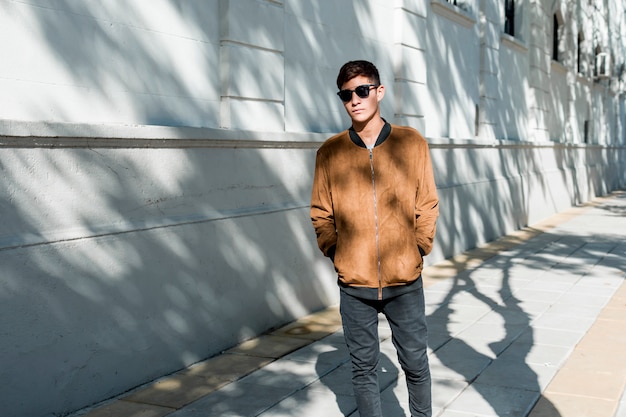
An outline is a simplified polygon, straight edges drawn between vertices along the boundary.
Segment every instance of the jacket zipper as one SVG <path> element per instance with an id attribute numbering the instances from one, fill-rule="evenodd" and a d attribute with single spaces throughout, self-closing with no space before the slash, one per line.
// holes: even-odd
<path id="1" fill-rule="evenodd" d="M 376 184 L 375 177 L 375 173 L 373 159 L 373 149 L 369 149 L 369 156 L 372 182 L 373 198 L 374 209 L 375 231 L 376 250 L 377 256 L 377 263 L 378 285 L 378 299 L 381 300 L 382 298 L 382 287 L 381 264 L 380 254 L 379 233 L 379 228 L 377 210 Z"/>

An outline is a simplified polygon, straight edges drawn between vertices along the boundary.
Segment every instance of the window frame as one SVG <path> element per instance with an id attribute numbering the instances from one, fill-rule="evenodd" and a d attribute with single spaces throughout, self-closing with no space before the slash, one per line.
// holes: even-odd
<path id="1" fill-rule="evenodd" d="M 464 3 L 454 5 L 459 1 L 443 0 L 430 0 L 431 10 L 436 14 L 446 18 L 464 27 L 469 28 L 473 27 L 477 22 L 474 16 L 469 12 L 471 11 L 464 10 L 462 6 Z"/>
<path id="2" fill-rule="evenodd" d="M 504 0 L 504 33 L 510 36 L 514 37 L 516 36 L 515 25 L 515 12 L 516 7 L 515 0 Z"/>

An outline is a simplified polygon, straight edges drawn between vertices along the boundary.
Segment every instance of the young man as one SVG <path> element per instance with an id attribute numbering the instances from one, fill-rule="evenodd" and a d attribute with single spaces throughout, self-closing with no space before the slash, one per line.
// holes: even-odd
<path id="1" fill-rule="evenodd" d="M 378 314 L 383 313 L 387 317 L 400 364 L 406 375 L 412 417 L 431 416 L 431 381 L 428 363 L 424 297 L 421 276 L 423 258 L 432 248 L 438 214 L 438 200 L 428 146 L 424 138 L 413 128 L 391 125 L 381 118 L 379 104 L 385 93 L 377 68 L 368 61 L 350 61 L 342 67 L 337 78 L 338 94 L 352 122 L 351 128 L 328 139 L 317 152 L 310 212 L 319 247 L 334 263 L 340 289 L 340 308 L 345 338 L 352 360 L 352 380 L 360 417 L 382 417 L 377 372 L 379 353 Z"/>

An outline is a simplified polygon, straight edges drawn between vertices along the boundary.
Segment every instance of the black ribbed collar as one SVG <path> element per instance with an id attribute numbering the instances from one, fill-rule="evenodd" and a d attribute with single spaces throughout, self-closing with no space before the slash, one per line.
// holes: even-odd
<path id="1" fill-rule="evenodd" d="M 384 142 L 387 139 L 391 132 L 391 126 L 383 117 L 384 125 L 374 145 L 374 147 L 378 146 Z M 353 127 L 349 127 L 349 134 L 351 141 L 355 144 L 360 147 L 366 148 L 367 147 L 363 141 Z"/>

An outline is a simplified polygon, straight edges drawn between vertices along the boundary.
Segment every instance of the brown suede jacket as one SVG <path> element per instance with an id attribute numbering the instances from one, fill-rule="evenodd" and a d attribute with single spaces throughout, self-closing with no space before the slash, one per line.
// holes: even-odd
<path id="1" fill-rule="evenodd" d="M 369 150 L 353 130 L 347 130 L 328 139 L 319 149 L 317 153 L 310 211 L 311 218 L 317 237 L 318 246 L 324 254 L 333 260 L 340 284 L 347 287 L 363 287 L 377 289 L 378 299 L 383 299 L 383 288 L 411 284 L 419 278 L 423 265 L 422 256 L 431 252 L 439 213 L 438 199 L 427 141 L 415 129 L 386 123 L 373 149 Z"/>

